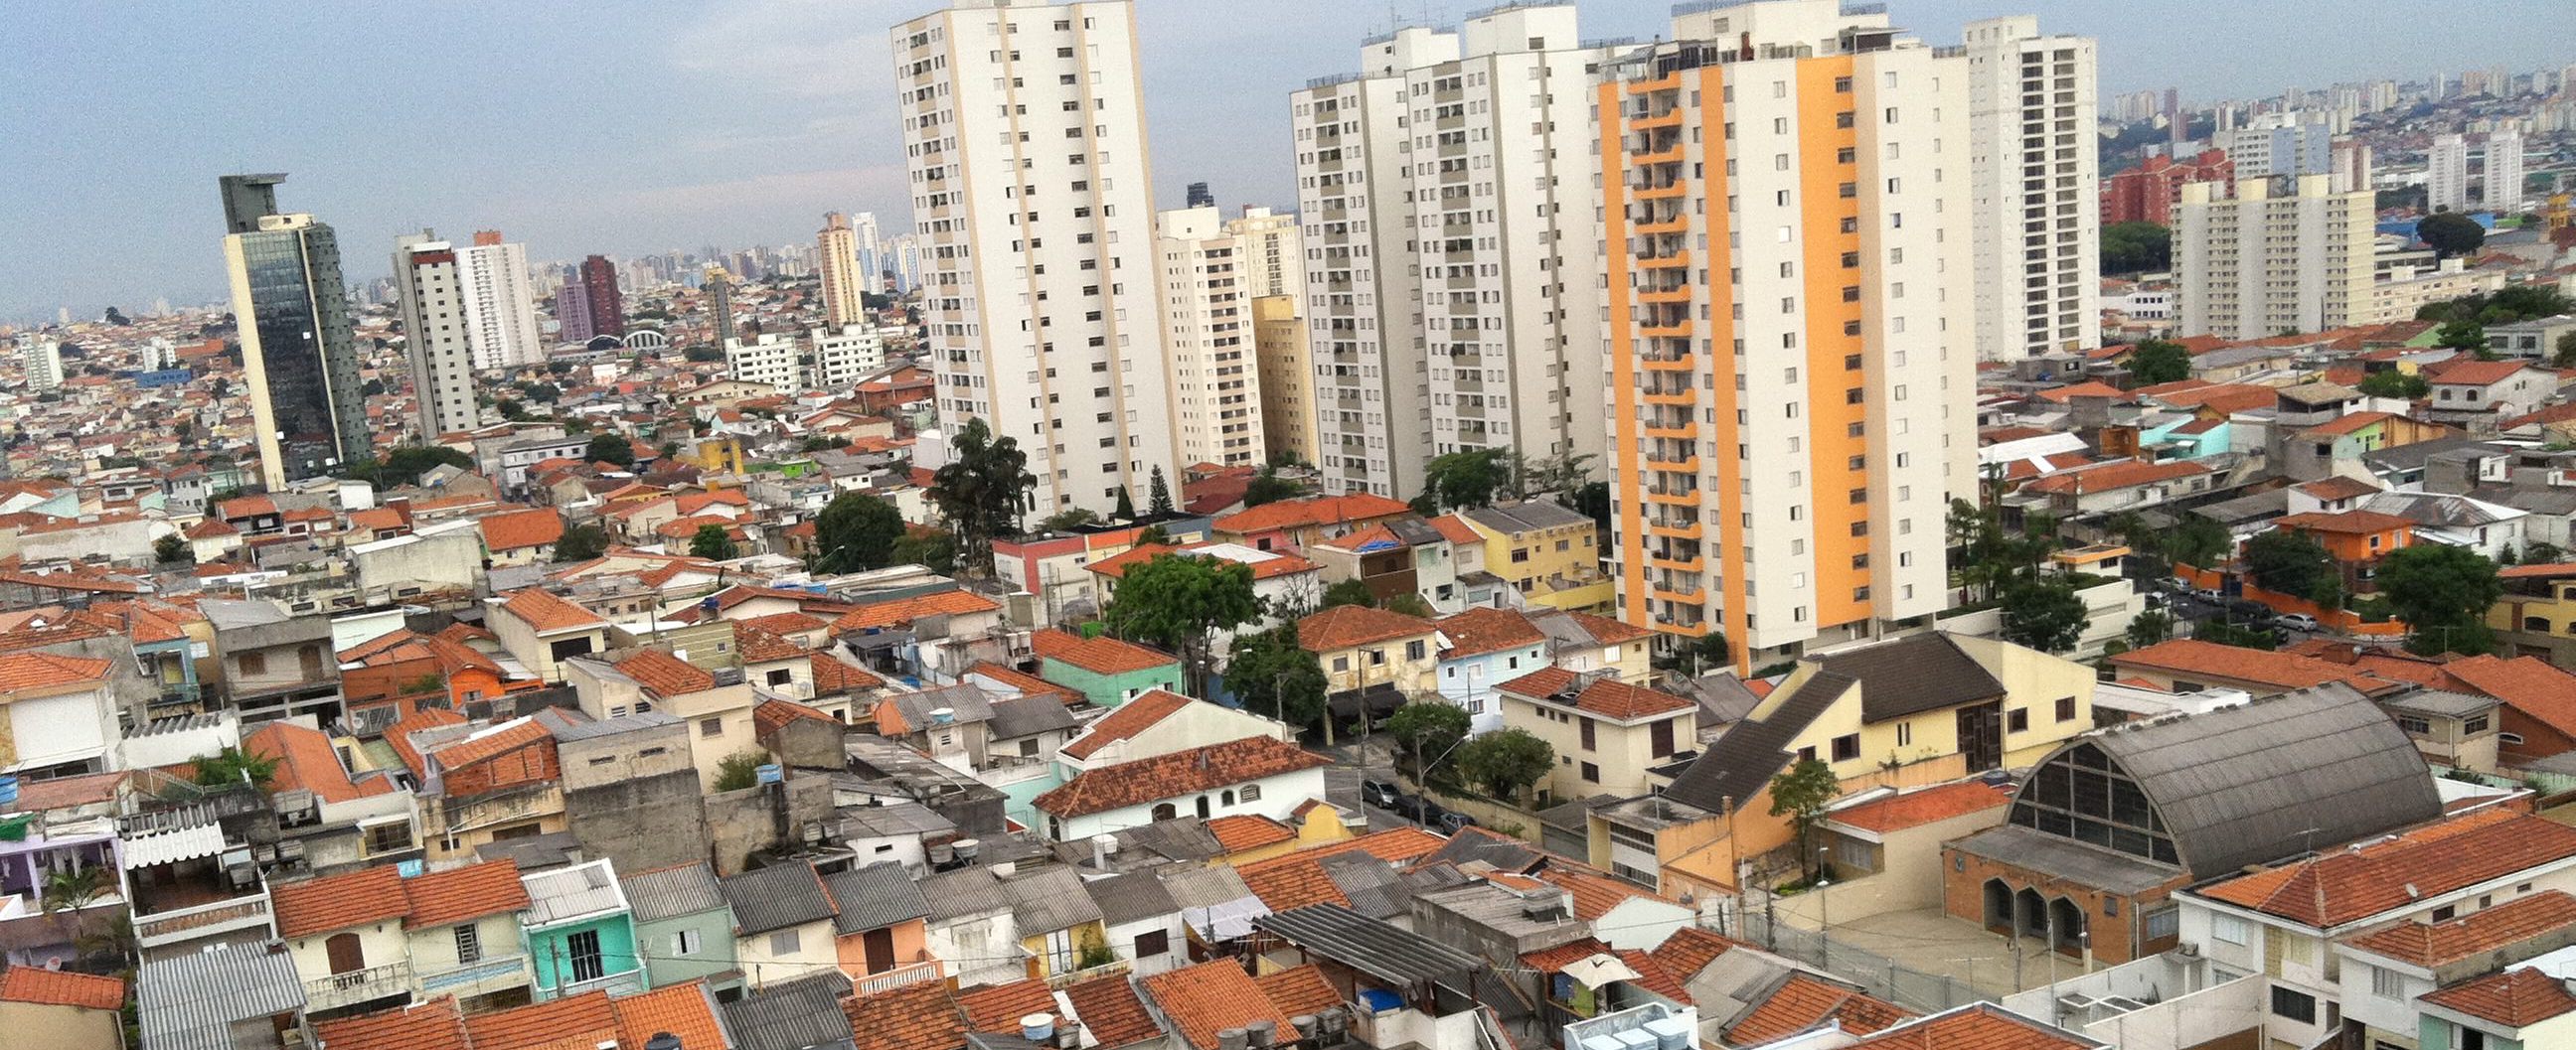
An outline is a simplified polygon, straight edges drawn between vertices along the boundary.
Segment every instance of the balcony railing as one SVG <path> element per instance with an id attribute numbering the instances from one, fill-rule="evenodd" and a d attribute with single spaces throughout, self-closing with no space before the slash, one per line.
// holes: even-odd
<path id="1" fill-rule="evenodd" d="M 322 1011 L 397 996 L 407 995 L 411 987 L 412 973 L 409 962 L 405 960 L 306 981 L 307 1010 Z"/>
<path id="2" fill-rule="evenodd" d="M 892 969 L 859 977 L 855 983 L 855 993 L 861 995 L 878 994 L 889 990 L 942 979 L 942 969 L 937 961 L 929 961 L 898 966 Z"/>
<path id="3" fill-rule="evenodd" d="M 269 898 L 265 892 L 251 896 L 221 900 L 205 904 L 134 916 L 132 923 L 139 947 L 149 948 L 192 940 L 211 938 L 227 933 L 256 927 L 268 928 L 272 911 Z"/>
<path id="4" fill-rule="evenodd" d="M 511 955 L 485 959 L 476 963 L 440 972 L 424 974 L 419 978 L 419 989 L 426 998 L 447 995 L 469 997 L 534 983 L 525 956 Z"/>

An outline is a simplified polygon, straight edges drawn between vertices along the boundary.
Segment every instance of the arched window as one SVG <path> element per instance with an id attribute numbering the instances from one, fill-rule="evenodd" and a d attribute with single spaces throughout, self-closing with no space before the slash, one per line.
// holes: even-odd
<path id="1" fill-rule="evenodd" d="M 1201 795 L 1196 798 L 1196 813 L 1199 818 L 1205 819 L 1211 816 L 1212 810 L 1208 796 Z"/>
<path id="2" fill-rule="evenodd" d="M 1151 811 L 1151 819 L 1157 822 L 1168 821 L 1176 819 L 1177 813 L 1176 807 L 1168 802 L 1155 805 Z"/>
<path id="3" fill-rule="evenodd" d="M 1221 794 L 1221 804 L 1226 807 L 1233 807 L 1236 803 L 1236 793 L 1231 789 L 1226 789 Z"/>

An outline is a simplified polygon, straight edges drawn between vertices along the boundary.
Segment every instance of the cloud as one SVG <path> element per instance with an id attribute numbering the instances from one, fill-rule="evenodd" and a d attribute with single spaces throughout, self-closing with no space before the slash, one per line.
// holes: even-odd
<path id="1" fill-rule="evenodd" d="M 703 19 L 672 34 L 668 44 L 668 59 L 680 70 L 719 81 L 728 89 L 758 91 L 776 96 L 843 100 L 872 99 L 890 110 L 892 76 L 885 24 L 873 24 L 876 16 L 845 0 L 759 0 L 755 2 L 708 5 Z"/>

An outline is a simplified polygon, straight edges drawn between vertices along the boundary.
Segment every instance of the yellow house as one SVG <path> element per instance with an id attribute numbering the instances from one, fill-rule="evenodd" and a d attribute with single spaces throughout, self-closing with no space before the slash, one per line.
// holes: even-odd
<path id="1" fill-rule="evenodd" d="M 747 471 L 746 459 L 742 444 L 738 438 L 728 435 L 695 438 L 684 444 L 680 459 L 705 471 L 714 473 L 739 474 Z"/>
<path id="2" fill-rule="evenodd" d="M 1504 728 L 1524 729 L 1550 744 L 1558 763 L 1542 786 L 1541 805 L 1607 793 L 1623 797 L 1647 793 L 1650 786 L 1648 770 L 1695 746 L 1696 705 L 1688 699 L 1627 683 L 1605 670 L 1581 674 L 1551 666 L 1497 685 Z"/>
<path id="3" fill-rule="evenodd" d="M 2487 613 L 2487 624 L 2494 630 L 2506 656 L 2536 656 L 2562 668 L 2576 668 L 2576 565 L 2564 564 L 2507 567 L 2500 572 L 2506 591 Z"/>
<path id="4" fill-rule="evenodd" d="M 1285 822 L 1256 814 L 1232 814 L 1211 819 L 1205 824 L 1225 851 L 1211 860 L 1210 864 L 1239 865 L 1333 843 L 1354 837 L 1340 810 L 1323 800 L 1310 800 L 1297 808 Z"/>
<path id="5" fill-rule="evenodd" d="M 1615 582 L 1601 570 L 1597 525 L 1590 517 L 1548 500 L 1533 501 L 1464 510 L 1459 515 L 1486 540 L 1485 567 L 1517 590 L 1531 607 L 1606 612 L 1614 606 Z"/>
<path id="6" fill-rule="evenodd" d="M 1372 717 L 1383 716 L 1412 697 L 1435 692 L 1438 649 L 1434 624 L 1418 617 L 1365 606 L 1335 606 L 1303 618 L 1297 625 L 1300 646 L 1316 655 L 1326 677 L 1330 709 L 1335 719 L 1356 718 L 1365 707 Z"/>
<path id="7" fill-rule="evenodd" d="M 1662 885 L 1732 886 L 1734 865 L 1788 844 L 1787 822 L 1768 816 L 1770 779 L 1806 757 L 1827 763 L 1846 793 L 1873 786 L 1916 787 L 1954 780 L 1983 771 L 2033 765 L 2066 740 L 2093 728 L 2094 672 L 2085 665 L 1998 640 L 1930 632 L 1807 658 L 1743 719 L 1733 725 L 1652 799 L 1599 807 L 1591 812 L 1594 864 L 1635 869 L 1643 862 L 1659 863 Z M 1685 856 L 1660 840 L 1664 832 L 1686 829 L 1696 837 Z"/>

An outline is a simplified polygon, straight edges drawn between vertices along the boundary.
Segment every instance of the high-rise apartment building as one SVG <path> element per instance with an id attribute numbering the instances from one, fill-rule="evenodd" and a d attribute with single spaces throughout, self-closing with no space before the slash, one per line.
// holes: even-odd
<path id="1" fill-rule="evenodd" d="M 2333 170 L 2332 147 L 2333 128 L 2327 114 L 2297 111 L 2263 113 L 2244 126 L 2227 129 L 2213 135 L 2213 145 L 2227 152 L 2239 179 L 2267 178 L 2274 176 L 2322 174 Z"/>
<path id="2" fill-rule="evenodd" d="M 14 337 L 27 389 L 42 391 L 60 388 L 64 377 L 58 341 L 34 333 L 23 333 Z"/>
<path id="3" fill-rule="evenodd" d="M 738 381 L 768 384 L 781 393 L 793 393 L 800 389 L 799 344 L 792 338 L 775 333 L 762 333 L 750 341 L 728 337 L 720 343 L 727 359 L 730 378 Z"/>
<path id="4" fill-rule="evenodd" d="M 1360 74 L 1317 81 L 1291 96 L 1302 234 L 1307 257 L 1306 318 L 1311 346 L 1321 476 L 1328 488 L 1404 498 L 1420 490 L 1424 463 L 1440 454 L 1479 449 L 1512 449 L 1532 458 L 1601 454 L 1606 430 L 1593 384 L 1602 373 L 1599 164 L 1587 106 L 1595 72 L 1616 50 L 1579 43 L 1574 5 L 1502 5 L 1471 16 L 1458 33 L 1411 26 L 1363 42 Z"/>
<path id="5" fill-rule="evenodd" d="M 2468 144 L 2464 136 L 2456 133 L 2436 135 L 2427 152 L 2427 207 L 2434 211 L 2465 212 L 2469 210 L 2471 188 Z"/>
<path id="6" fill-rule="evenodd" d="M 523 245 L 507 242 L 499 231 L 485 230 L 474 233 L 471 244 L 456 246 L 458 293 L 463 309 L 463 325 L 476 369 L 510 368 L 542 364 L 545 359 L 545 349 L 534 308 L 534 298 Z"/>
<path id="7" fill-rule="evenodd" d="M 1622 619 L 1686 637 L 1723 630 L 1741 666 L 1763 665 L 1815 647 L 1870 637 L 1896 621 L 1933 614 L 1947 603 L 1942 526 L 1949 497 L 1974 487 L 1972 272 L 1956 262 L 1969 238 L 1971 73 L 1963 59 L 1896 35 L 1876 6 L 1839 9 L 1836 0 L 1775 0 L 1680 9 L 1670 39 L 1620 61 L 1596 91 L 1608 223 L 1610 480 Z"/>
<path id="8" fill-rule="evenodd" d="M 278 214 L 274 188 L 284 174 L 227 175 L 218 180 L 226 212 L 225 254 L 239 342 L 250 387 L 263 480 L 272 491 L 290 482 L 335 473 L 351 461 L 372 456 L 348 305 L 334 230 L 305 213 Z"/>
<path id="9" fill-rule="evenodd" d="M 473 429 L 480 421 L 473 380 L 476 367 L 463 298 L 460 253 L 453 245 L 427 230 L 398 236 L 391 263 L 408 364 L 413 378 L 414 410 L 420 443 L 427 444 L 448 433 Z"/>
<path id="10" fill-rule="evenodd" d="M 590 255 L 581 265 L 581 282 L 585 288 L 583 300 L 587 310 L 589 335 L 584 339 L 605 335 L 623 337 L 627 331 L 622 305 L 622 294 L 617 268 L 612 261 L 601 255 Z"/>
<path id="11" fill-rule="evenodd" d="M 828 325 L 835 328 L 858 323 L 866 314 L 862 296 L 862 272 L 859 265 L 856 234 L 845 215 L 839 211 L 826 214 L 824 225 L 817 238 L 820 290 Z"/>
<path id="12" fill-rule="evenodd" d="M 1275 458 L 1285 453 L 1308 465 L 1317 461 L 1316 407 L 1313 397 L 1316 382 L 1306 324 L 1301 314 L 1303 295 L 1288 294 L 1257 297 L 1251 305 L 1265 456 Z"/>
<path id="13" fill-rule="evenodd" d="M 564 343 L 586 343 L 597 334 L 591 329 L 592 317 L 588 299 L 588 286 L 578 267 L 558 289 L 554 299 L 554 313 L 558 322 L 557 341 Z"/>
<path id="14" fill-rule="evenodd" d="M 811 387 L 828 390 L 849 386 L 885 365 L 885 346 L 881 333 L 869 324 L 853 324 L 836 329 L 816 328 L 810 331 L 812 363 L 809 373 Z"/>
<path id="15" fill-rule="evenodd" d="M 2485 209 L 2503 213 L 2519 212 L 2524 200 L 2525 158 L 2520 131 L 2516 128 L 2506 127 L 2490 132 L 2485 141 L 2481 204 Z"/>
<path id="16" fill-rule="evenodd" d="M 2194 182 L 2233 183 L 2233 167 L 2223 150 L 2209 149 L 2181 161 L 2162 154 L 2145 157 L 2139 165 L 2103 180 L 2100 195 L 2100 222 L 2105 225 L 2128 222 L 2146 222 L 2171 227 L 2173 204 L 2179 199 L 2181 187 Z"/>
<path id="17" fill-rule="evenodd" d="M 1305 288 L 1305 265 L 1297 216 L 1293 214 L 1280 214 L 1267 207 L 1246 207 L 1242 214 L 1223 223 L 1226 234 L 1243 240 L 1240 262 L 1247 294 L 1255 298 L 1284 295 L 1303 295 Z"/>
<path id="18" fill-rule="evenodd" d="M 1169 210 L 1158 215 L 1157 268 L 1166 340 L 1166 358 L 1171 373 L 1172 425 L 1180 464 L 1258 465 L 1265 457 L 1246 237 L 1231 233 L 1214 206 Z"/>
<path id="19" fill-rule="evenodd" d="M 2481 211 L 2518 212 L 2524 198 L 2525 158 L 2519 129 L 2507 127 L 2487 133 L 2480 142 L 2472 143 L 2465 134 L 2437 134 L 2427 152 L 2427 206 L 2433 210 L 2461 212 Z"/>
<path id="20" fill-rule="evenodd" d="M 704 276 L 702 287 L 711 305 L 715 328 L 715 336 L 720 344 L 729 344 L 738 337 L 732 294 L 737 280 L 732 273 L 720 266 L 709 267 Z"/>
<path id="21" fill-rule="evenodd" d="M 858 212 L 852 220 L 854 255 L 858 268 L 857 277 L 860 290 L 864 293 L 883 294 L 890 289 L 885 273 L 889 268 L 889 259 L 877 220 L 872 212 Z"/>
<path id="22" fill-rule="evenodd" d="M 2370 307 L 2373 277 L 2375 198 L 2371 190 L 2337 191 L 2329 174 L 2268 179 L 2240 179 L 2231 198 L 2219 184 L 2197 183 L 2184 187 L 2173 242 L 2181 315 L 2177 333 L 2249 340 L 2290 332 L 2314 332 L 2356 323 Z"/>
<path id="23" fill-rule="evenodd" d="M 1968 68 L 1971 197 L 1976 345 L 1982 358 L 2000 360 L 2081 352 L 2099 346 L 2100 317 L 2098 119 L 2095 40 L 2079 36 L 2042 36 L 2035 16 L 2023 15 L 1969 22 L 1963 36 Z"/>
<path id="24" fill-rule="evenodd" d="M 1153 469 L 1175 478 L 1172 410 L 1157 292 L 1152 184 L 1132 4 L 1126 0 L 1045 4 L 958 0 L 952 8 L 895 26 L 892 45 L 919 254 L 926 356 L 938 380 L 936 401 L 943 431 L 978 418 L 1026 452 L 1039 516 L 1075 506 L 1108 514 L 1123 491 L 1140 504 Z"/>

